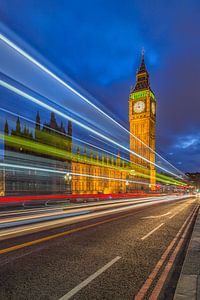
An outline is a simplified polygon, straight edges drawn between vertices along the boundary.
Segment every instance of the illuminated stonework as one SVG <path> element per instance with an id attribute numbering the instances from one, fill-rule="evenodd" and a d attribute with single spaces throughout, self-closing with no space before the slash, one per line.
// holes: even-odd
<path id="1" fill-rule="evenodd" d="M 130 150 L 133 151 L 149 160 L 153 163 L 155 163 L 155 154 L 153 151 L 155 151 L 155 136 L 156 114 L 156 100 L 153 92 L 150 87 L 149 79 L 149 75 L 146 68 L 144 58 L 144 54 L 143 52 L 140 68 L 136 75 L 136 82 L 135 86 L 131 91 L 129 99 L 129 109 L 130 135 Z M 151 190 L 155 190 L 156 186 L 156 180 L 155 178 L 156 174 L 154 165 L 148 163 L 132 154 L 131 153 L 130 160 L 134 163 L 139 164 L 145 167 L 150 170 L 150 175 L 149 186 Z M 136 139 L 137 138 L 144 142 L 142 143 Z M 137 136 L 135 139 L 132 135 Z M 153 150 L 152 152 L 150 148 Z"/>
<path id="2" fill-rule="evenodd" d="M 119 154 L 117 158 L 101 155 L 101 157 L 97 154 L 94 156 L 92 152 L 90 154 L 90 163 L 78 160 L 72 162 L 72 173 L 79 174 L 81 176 L 75 175 L 72 176 L 72 194 L 93 194 L 102 193 L 106 194 L 121 193 L 126 193 L 127 190 L 126 185 L 126 180 L 128 173 L 129 175 L 130 166 L 125 164 L 125 161 L 120 158 Z M 79 157 L 87 158 L 87 154 L 81 154 L 79 149 L 77 155 Z"/>

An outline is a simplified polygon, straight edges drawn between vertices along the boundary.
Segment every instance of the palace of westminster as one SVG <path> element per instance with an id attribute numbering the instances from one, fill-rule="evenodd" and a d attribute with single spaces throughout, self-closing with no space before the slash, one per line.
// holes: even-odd
<path id="1" fill-rule="evenodd" d="M 156 113 L 156 100 L 150 86 L 149 77 L 144 58 L 144 53 L 142 53 L 142 58 L 139 70 L 136 75 L 136 85 L 130 90 L 129 103 L 130 145 L 130 160 L 121 158 L 119 153 L 112 156 L 105 153 L 101 153 L 88 148 L 84 148 L 74 143 L 72 135 L 72 123 L 68 120 L 68 127 L 66 131 L 62 123 L 58 125 L 55 114 L 51 113 L 50 122 L 41 125 L 39 112 L 37 113 L 34 132 L 30 131 L 26 126 L 22 126 L 19 117 L 16 122 L 16 128 L 12 129 L 6 120 L 4 134 L 4 163 L 8 165 L 18 165 L 18 169 L 6 168 L 1 175 L 0 195 L 7 195 L 30 194 L 59 194 L 63 193 L 82 194 L 95 194 L 102 193 L 107 194 L 132 192 L 138 190 L 156 190 L 156 174 L 154 165 L 155 161 L 155 135 Z M 142 155 L 146 160 L 141 159 Z M 139 155 L 134 155 L 133 151 Z"/>

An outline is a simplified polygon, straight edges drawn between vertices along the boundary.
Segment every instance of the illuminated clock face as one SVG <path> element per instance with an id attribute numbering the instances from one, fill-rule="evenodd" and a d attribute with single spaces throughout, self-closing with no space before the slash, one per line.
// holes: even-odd
<path id="1" fill-rule="evenodd" d="M 135 103 L 133 108 L 134 110 L 134 112 L 139 113 L 143 112 L 145 108 L 145 103 L 143 101 L 139 101 Z"/>
<path id="2" fill-rule="evenodd" d="M 151 104 L 151 110 L 154 115 L 155 115 L 156 110 L 155 105 L 155 103 L 153 101 Z"/>

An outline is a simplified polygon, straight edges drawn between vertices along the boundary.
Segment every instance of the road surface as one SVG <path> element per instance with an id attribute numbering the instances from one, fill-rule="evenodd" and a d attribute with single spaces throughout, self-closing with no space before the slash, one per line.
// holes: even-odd
<path id="1" fill-rule="evenodd" d="M 68 208 L 58 208 L 36 209 L 18 212 L 1 213 L 0 217 L 1 225 L 4 224 L 0 231 L 1 244 L 0 249 L 0 299 L 54 299 L 58 300 L 77 299 L 155 299 L 155 295 L 166 298 L 166 287 L 168 283 L 167 279 L 165 285 L 161 284 L 162 280 L 174 264 L 172 258 L 184 248 L 181 242 L 188 239 L 181 239 L 193 220 L 198 205 L 195 198 L 180 199 L 176 196 L 166 196 L 153 199 L 148 198 L 128 201 L 112 201 L 103 205 L 99 203 L 78 205 Z M 168 299 L 173 296 L 169 292 Z M 168 271 L 164 270 L 165 266 Z"/>

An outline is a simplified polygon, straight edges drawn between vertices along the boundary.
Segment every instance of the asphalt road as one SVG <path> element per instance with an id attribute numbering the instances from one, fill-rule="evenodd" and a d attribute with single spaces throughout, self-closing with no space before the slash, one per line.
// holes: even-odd
<path id="1" fill-rule="evenodd" d="M 1 241 L 0 252 L 0 300 L 13 299 L 63 299 L 133 299 L 140 289 L 181 227 L 196 205 L 196 199 L 187 199 L 175 202 L 161 203 L 133 208 L 113 214 L 82 221 L 81 223 L 71 224 L 38 232 L 31 233 Z"/>

